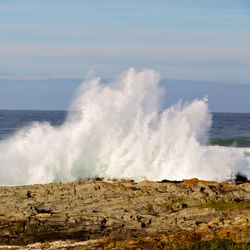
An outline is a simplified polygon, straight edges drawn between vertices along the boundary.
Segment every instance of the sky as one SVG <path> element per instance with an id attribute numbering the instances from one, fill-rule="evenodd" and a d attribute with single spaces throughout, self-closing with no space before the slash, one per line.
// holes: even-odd
<path id="1" fill-rule="evenodd" d="M 112 78 L 131 67 L 138 69 L 151 68 L 159 71 L 162 78 L 217 82 L 233 84 L 245 84 L 250 83 L 250 0 L 104 0 L 0 0 L 0 79 L 8 79 L 0 84 L 0 101 L 8 88 L 16 91 L 16 100 L 21 95 L 17 90 L 23 82 L 17 82 L 10 87 L 9 79 L 24 80 L 59 79 L 68 78 L 82 79 L 91 72 L 104 78 Z M 32 83 L 32 88 L 26 90 L 27 94 L 21 94 L 24 99 L 37 87 L 38 92 L 40 82 Z M 15 108 L 18 104 L 14 99 L 11 105 L 0 102 L 0 108 L 11 107 Z M 53 84 L 46 90 L 54 93 L 59 89 L 58 84 Z M 66 102 L 62 105 L 54 104 L 50 108 L 65 107 Z M 75 87 L 74 83 L 68 92 L 72 93 Z M 30 109 L 35 104 L 31 102 Z"/>
<path id="2" fill-rule="evenodd" d="M 82 82 L 82 78 L 63 78 L 59 79 L 51 78 L 53 79 L 31 80 L 12 80 L 0 79 L 0 110 L 18 109 L 25 110 L 68 110 L 78 88 Z M 250 84 L 228 83 L 205 81 L 177 80 L 171 79 L 162 79 L 160 82 L 160 86 L 166 90 L 166 94 L 162 103 L 162 108 L 166 108 L 176 104 L 181 100 L 184 103 L 193 101 L 195 99 L 202 99 L 208 95 L 209 110 L 213 112 L 225 112 L 250 113 Z"/>
<path id="3" fill-rule="evenodd" d="M 250 0 L 125 0 L 21 0 L 0 0 L 0 74 L 2 78 L 39 78 L 82 77 L 90 70 L 103 77 L 111 78 L 130 67 L 143 68 L 152 68 L 160 71 L 162 77 L 178 79 L 227 81 L 245 83 L 250 81 Z"/>

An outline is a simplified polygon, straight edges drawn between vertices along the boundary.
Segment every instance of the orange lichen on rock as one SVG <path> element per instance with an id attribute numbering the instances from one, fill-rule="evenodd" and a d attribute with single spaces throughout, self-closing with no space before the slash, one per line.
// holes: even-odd
<path id="1" fill-rule="evenodd" d="M 226 181 L 218 183 L 222 186 L 228 185 L 228 182 Z"/>
<path id="2" fill-rule="evenodd" d="M 200 180 L 198 178 L 194 178 L 192 179 L 184 179 L 183 182 L 185 184 L 196 184 L 200 183 L 207 184 L 214 184 L 218 182 L 214 181 L 210 181 Z"/>
<path id="3" fill-rule="evenodd" d="M 177 245 L 181 245 L 185 243 L 185 244 L 189 243 L 187 244 L 193 243 L 197 241 L 200 241 L 202 237 L 200 233 L 188 231 L 184 231 L 173 235 L 169 236 L 169 241 L 171 244 L 175 243 Z"/>

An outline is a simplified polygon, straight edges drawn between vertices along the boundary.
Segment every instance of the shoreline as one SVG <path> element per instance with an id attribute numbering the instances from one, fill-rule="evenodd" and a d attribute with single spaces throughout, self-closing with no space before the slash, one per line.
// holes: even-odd
<path id="1" fill-rule="evenodd" d="M 132 179 L 120 178 L 122 179 L 114 178 L 107 178 L 99 177 L 82 179 L 78 179 L 71 181 L 61 182 L 63 181 L 58 181 L 42 183 L 27 184 L 23 184 L 17 185 L 18 184 L 4 185 L 0 185 L 0 187 L 23 187 L 35 185 L 59 184 L 66 184 L 73 183 L 79 181 L 91 181 L 89 180 L 97 181 L 101 181 L 109 183 L 115 183 L 120 181 L 123 182 L 130 181 L 136 183 L 138 183 L 144 181 L 149 181 L 159 183 L 173 183 L 194 184 L 202 183 L 207 184 L 215 184 L 215 183 L 224 185 L 229 184 L 235 185 L 246 183 L 250 183 L 249 179 L 243 175 L 239 174 L 237 174 L 234 179 L 225 180 L 225 181 L 206 180 L 196 178 L 177 180 L 173 180 L 165 179 L 158 181 L 144 179 L 140 181 L 136 181 Z"/>
<path id="2" fill-rule="evenodd" d="M 250 186 L 247 180 L 243 183 L 229 183 L 225 182 L 221 183 L 194 179 L 179 181 L 172 181 L 164 180 L 160 182 L 147 181 L 135 182 L 131 180 L 119 180 L 111 182 L 104 181 L 100 178 L 75 181 L 70 183 L 59 183 L 39 184 L 20 186 L 0 186 L 0 247 L 6 245 L 15 245 L 26 246 L 37 242 L 53 246 L 53 242 L 60 240 L 64 243 L 70 241 L 70 244 L 94 240 L 90 245 L 110 244 L 116 242 L 123 242 L 141 240 L 148 241 L 149 236 L 157 245 L 161 239 L 166 246 L 176 247 L 189 246 L 198 242 L 203 242 L 216 239 L 230 240 L 238 244 L 249 243 L 250 233 L 249 229 L 250 213 Z"/>

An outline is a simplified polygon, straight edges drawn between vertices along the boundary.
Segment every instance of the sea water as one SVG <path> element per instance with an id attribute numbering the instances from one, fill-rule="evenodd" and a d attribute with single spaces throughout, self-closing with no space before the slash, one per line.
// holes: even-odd
<path id="1" fill-rule="evenodd" d="M 250 178 L 250 158 L 247 154 L 250 150 L 250 114 L 210 113 L 206 98 L 183 104 L 180 102 L 170 107 L 164 107 L 164 101 L 167 96 L 167 90 L 159 87 L 159 74 L 152 70 L 145 70 L 140 72 L 130 69 L 115 80 L 107 84 L 102 84 L 100 78 L 94 78 L 83 82 L 76 94 L 69 112 L 63 111 L 0 111 L 0 185 L 9 185 L 43 183 L 57 181 L 69 181 L 96 177 L 133 179 L 138 181 L 143 179 L 156 180 L 168 179 L 177 180 L 196 177 L 201 179 L 221 181 L 232 179 L 239 173 Z"/>

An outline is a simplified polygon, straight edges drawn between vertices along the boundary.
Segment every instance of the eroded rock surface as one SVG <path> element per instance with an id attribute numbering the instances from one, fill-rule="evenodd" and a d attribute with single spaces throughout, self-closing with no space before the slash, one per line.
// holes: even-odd
<path id="1" fill-rule="evenodd" d="M 244 183 L 239 185 L 222 183 L 196 182 L 175 183 L 167 182 L 160 183 L 147 181 L 136 183 L 132 181 L 124 181 L 108 182 L 93 180 L 85 181 L 81 180 L 66 184 L 56 183 L 40 185 L 0 187 L 0 244 L 24 245 L 40 241 L 71 240 L 83 241 L 112 235 L 116 237 L 125 233 L 131 237 L 141 235 L 176 235 L 169 237 L 176 237 L 180 231 L 188 235 L 195 233 L 199 236 L 199 240 L 209 240 L 216 237 L 230 239 L 236 242 L 248 242 L 250 238 L 249 224 L 250 216 L 250 183 Z"/>

